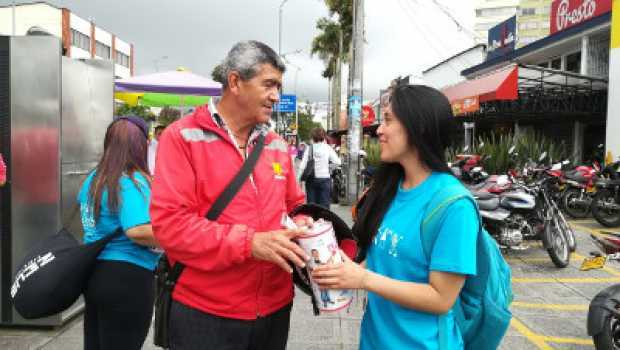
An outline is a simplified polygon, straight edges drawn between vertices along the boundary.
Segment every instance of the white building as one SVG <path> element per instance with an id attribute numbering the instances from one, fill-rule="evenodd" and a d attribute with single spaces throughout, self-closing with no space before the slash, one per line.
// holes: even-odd
<path id="1" fill-rule="evenodd" d="M 36 27 L 40 28 L 62 40 L 63 54 L 68 57 L 75 58 L 96 58 L 114 60 L 115 74 L 116 78 L 126 78 L 133 75 L 134 69 L 134 50 L 133 45 L 117 37 L 113 34 L 97 26 L 91 21 L 82 18 L 65 8 L 59 8 L 45 2 L 35 2 L 26 4 L 16 5 L 14 11 L 15 22 L 13 25 L 13 6 L 6 6 L 0 7 L 0 35 L 12 35 L 14 25 L 16 35 L 26 35 L 29 29 Z"/>
<path id="2" fill-rule="evenodd" d="M 474 29 L 478 37 L 482 43 L 487 43 L 487 38 L 488 30 L 499 23 L 515 15 L 520 2 L 519 0 L 475 0 L 475 12 L 476 12 Z"/>
<path id="3" fill-rule="evenodd" d="M 486 45 L 482 44 L 478 44 L 461 52 L 423 71 L 422 73 L 424 84 L 439 89 L 458 83 L 466 79 L 461 73 L 464 70 L 475 65 L 482 63 L 486 57 Z"/>

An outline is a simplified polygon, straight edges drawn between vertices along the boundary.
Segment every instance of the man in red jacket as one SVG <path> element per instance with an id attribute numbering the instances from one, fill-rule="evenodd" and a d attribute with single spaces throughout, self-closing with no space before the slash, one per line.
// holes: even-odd
<path id="1" fill-rule="evenodd" d="M 291 263 L 304 268 L 308 257 L 292 240 L 299 232 L 283 229 L 282 220 L 293 208 L 304 203 L 304 196 L 296 181 L 286 141 L 267 129 L 274 105 L 278 103 L 284 65 L 275 52 L 265 44 L 253 40 L 235 44 L 221 65 L 222 97 L 218 103 L 198 108 L 195 112 L 170 125 L 161 136 L 158 149 L 150 212 L 155 236 L 173 264 L 178 261 L 187 265 L 174 289 L 171 309 L 169 342 L 172 349 L 254 349 L 285 350 L 293 295 Z M 251 175 L 216 221 L 208 221 L 204 216 L 216 199 L 240 169 L 261 134 L 265 135 L 265 146 Z"/>

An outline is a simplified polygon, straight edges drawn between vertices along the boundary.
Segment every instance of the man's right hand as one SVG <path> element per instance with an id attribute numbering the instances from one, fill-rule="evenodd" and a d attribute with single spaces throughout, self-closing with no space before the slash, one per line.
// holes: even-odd
<path id="1" fill-rule="evenodd" d="M 265 232 L 256 232 L 253 237 L 251 244 L 252 254 L 254 258 L 274 263 L 289 273 L 293 271 L 287 260 L 302 268 L 306 266 L 304 262 L 309 259 L 305 253 L 292 239 L 304 232 L 301 231 L 285 229 Z"/>

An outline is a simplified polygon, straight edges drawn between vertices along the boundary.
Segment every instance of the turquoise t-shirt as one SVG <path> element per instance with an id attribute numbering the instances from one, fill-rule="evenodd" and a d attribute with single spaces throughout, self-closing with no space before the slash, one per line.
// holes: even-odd
<path id="1" fill-rule="evenodd" d="M 441 228 L 433 249 L 429 265 L 423 251 L 420 234 L 420 227 L 426 208 L 434 193 L 441 188 L 451 185 L 458 184 L 458 180 L 448 174 L 432 173 L 426 180 L 414 188 L 406 190 L 399 186 L 396 196 L 390 206 L 368 251 L 366 262 L 367 269 L 396 280 L 428 284 L 429 280 L 429 271 L 439 271 L 467 275 L 476 275 L 476 242 L 478 230 L 478 218 L 473 204 L 465 199 L 456 201 L 447 208 L 442 219 Z M 438 316 L 401 306 L 369 291 L 367 307 L 362 321 L 360 350 L 380 349 L 438 349 Z M 450 349 L 463 349 L 463 344 L 461 335 L 450 311 L 447 316 L 447 322 L 451 333 L 448 338 Z"/>
<path id="2" fill-rule="evenodd" d="M 125 231 L 130 228 L 141 225 L 150 223 L 149 207 L 151 192 L 150 186 L 146 178 L 138 172 L 134 172 L 134 178 L 138 186 L 125 174 L 120 179 L 119 207 L 117 212 L 112 212 L 108 206 L 108 192 L 106 188 L 101 197 L 101 203 L 100 216 L 96 223 L 93 214 L 93 207 L 90 203 L 88 194 L 90 185 L 94 176 L 93 171 L 84 182 L 78 195 L 77 199 L 80 204 L 82 224 L 84 229 L 84 242 L 89 243 L 113 233 L 120 227 Z M 104 260 L 126 261 L 150 270 L 154 270 L 160 255 L 147 247 L 136 244 L 124 234 L 113 239 L 102 251 L 97 259 Z"/>

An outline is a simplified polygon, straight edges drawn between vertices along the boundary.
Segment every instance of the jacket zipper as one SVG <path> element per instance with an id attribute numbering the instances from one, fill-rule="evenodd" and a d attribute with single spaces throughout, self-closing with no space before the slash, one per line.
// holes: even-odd
<path id="1" fill-rule="evenodd" d="M 256 314 L 257 318 L 263 317 L 261 316 L 259 304 L 260 291 L 262 286 L 263 276 L 263 271 L 262 264 L 259 260 L 259 278 L 256 295 Z M 249 152 L 249 147 L 244 148 L 245 154 L 238 150 L 236 143 L 227 130 L 226 133 L 229 138 L 224 138 L 237 152 L 241 157 L 243 162 L 245 162 L 248 156 Z M 258 204 L 260 197 L 258 187 L 254 180 L 253 171 L 249 176 L 251 185 L 254 189 L 255 198 L 255 202 Z M 260 210 L 260 206 L 257 204 L 257 208 L 259 220 L 259 227 L 263 227 L 264 220 L 262 211 Z M 251 142 L 248 140 L 248 144 Z"/>
<path id="2" fill-rule="evenodd" d="M 256 302 L 256 312 L 257 318 L 261 317 L 259 302 L 260 292 L 262 287 L 263 277 L 263 264 L 259 260 L 259 279 L 257 287 Z M 259 204 L 260 194 L 257 185 L 252 182 L 254 184 L 257 207 L 259 222 L 259 227 L 262 228 L 264 220 L 263 213 Z"/>

